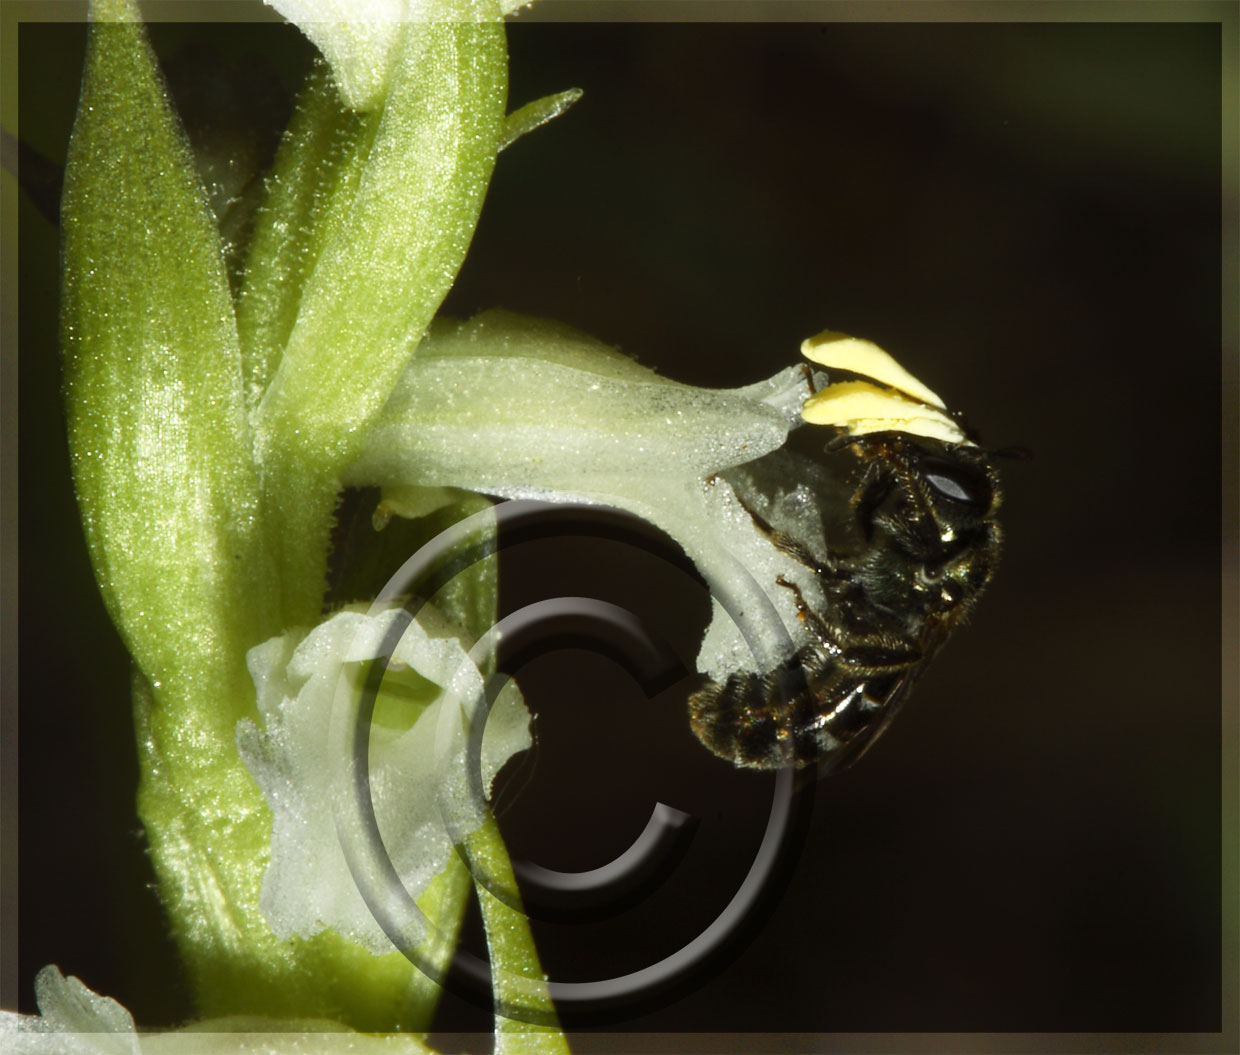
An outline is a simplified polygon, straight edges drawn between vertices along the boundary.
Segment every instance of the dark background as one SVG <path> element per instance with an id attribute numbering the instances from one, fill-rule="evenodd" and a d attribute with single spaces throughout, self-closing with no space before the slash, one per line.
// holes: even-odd
<path id="1" fill-rule="evenodd" d="M 472 252 L 444 310 L 461 315 L 495 305 L 572 322 L 677 379 L 713 387 L 750 383 L 797 360 L 800 340 L 827 326 L 876 339 L 970 419 L 992 446 L 1027 445 L 1035 458 L 1004 467 L 1006 552 L 989 596 L 924 678 L 904 716 L 856 768 L 819 784 L 804 852 L 770 918 L 738 959 L 666 1007 L 610 1023 L 610 1030 L 729 1032 L 1217 1031 L 1221 1029 L 1220 663 L 1221 32 L 1211 24 L 518 24 L 511 28 L 511 106 L 574 85 L 586 91 L 575 109 L 502 154 Z M 55 346 L 56 230 L 21 200 L 20 937 L 16 1002 L 32 1011 L 31 978 L 49 961 L 127 1005 L 141 1024 L 173 1023 L 191 1013 L 153 893 L 132 802 L 136 782 L 125 659 L 94 591 L 66 472 Z M 627 847 L 659 798 L 700 818 L 689 855 L 664 886 L 627 914 L 597 925 L 538 924 L 536 936 L 550 976 L 574 982 L 646 965 L 694 936 L 724 904 L 747 868 L 767 815 L 770 779 L 731 771 L 694 743 L 681 711 L 688 682 L 649 701 L 601 658 L 571 652 L 532 663 L 523 684 L 538 718 L 539 748 L 510 781 L 502 821 L 513 851 L 559 869 L 596 868 Z M 578 542 L 520 553 L 505 583 L 508 606 L 542 595 L 594 593 L 648 615 L 691 662 L 707 614 L 700 589 L 644 555 Z M 62 161 L 80 65 L 82 26 L 24 24 L 21 37 L 21 140 Z M 278 27 L 189 27 L 157 26 L 156 41 L 173 70 L 190 39 L 292 83 L 308 54 L 295 33 Z M 439 1021 L 443 1030 L 490 1030 L 490 1016 L 448 997 Z M 1227 387 L 1227 442 L 1234 435 L 1234 393 Z"/>

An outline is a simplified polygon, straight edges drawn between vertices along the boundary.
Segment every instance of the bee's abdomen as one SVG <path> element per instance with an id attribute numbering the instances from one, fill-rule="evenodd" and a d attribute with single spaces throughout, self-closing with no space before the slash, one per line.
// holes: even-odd
<path id="1" fill-rule="evenodd" d="M 766 674 L 742 671 L 731 674 L 724 682 L 711 682 L 689 698 L 690 723 L 697 738 L 715 754 L 742 767 L 769 769 L 806 765 L 820 760 L 830 745 L 823 742 L 824 731 L 815 719 L 819 709 L 814 687 L 823 676 L 821 657 L 806 658 L 802 656 Z"/>
<path id="2" fill-rule="evenodd" d="M 691 727 L 699 739 L 711 752 L 741 767 L 767 769 L 816 765 L 839 771 L 857 759 L 888 724 L 902 703 L 915 660 L 866 667 L 843 662 L 810 647 L 776 670 L 764 675 L 743 671 L 732 674 L 723 682 L 712 682 L 689 698 Z"/>

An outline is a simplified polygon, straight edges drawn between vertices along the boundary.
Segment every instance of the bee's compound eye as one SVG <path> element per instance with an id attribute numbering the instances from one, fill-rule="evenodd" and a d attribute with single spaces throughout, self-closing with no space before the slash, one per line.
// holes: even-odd
<path id="1" fill-rule="evenodd" d="M 921 471 L 924 481 L 939 494 L 956 502 L 983 509 L 989 507 L 993 495 L 990 483 L 984 474 L 967 465 L 936 460 L 923 461 Z"/>

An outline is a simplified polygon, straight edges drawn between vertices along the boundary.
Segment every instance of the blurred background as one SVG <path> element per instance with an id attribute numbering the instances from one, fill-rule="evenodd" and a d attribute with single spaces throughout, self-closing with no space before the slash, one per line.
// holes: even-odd
<path id="1" fill-rule="evenodd" d="M 1219 471 L 1235 462 L 1234 346 L 1224 346 L 1220 253 L 1234 222 L 1234 158 L 1221 155 L 1222 35 L 1218 23 L 843 23 L 730 23 L 561 22 L 555 6 L 511 26 L 511 107 L 571 86 L 585 91 L 572 111 L 502 154 L 473 248 L 444 312 L 463 316 L 491 306 L 569 321 L 676 379 L 710 387 L 748 384 L 798 360 L 798 342 L 826 326 L 877 340 L 970 420 L 990 446 L 1028 446 L 1034 459 L 1005 465 L 1005 555 L 991 592 L 924 677 L 900 720 L 855 768 L 818 784 L 803 852 L 770 914 L 735 958 L 668 1003 L 596 1025 L 614 1033 L 751 1033 L 1006 1032 L 1195 1033 L 1222 1029 L 1221 673 L 1235 663 L 1234 630 L 1220 635 L 1220 561 L 1235 583 L 1235 479 Z M 33 1011 L 31 979 L 49 961 L 125 1004 L 141 1024 L 170 1024 L 192 1014 L 154 894 L 132 803 L 137 774 L 129 716 L 126 660 L 94 590 L 66 468 L 56 346 L 56 229 L 24 195 L 20 204 L 20 942 L 5 1004 Z M 668 882 L 621 916 L 593 924 L 537 923 L 535 935 L 551 977 L 578 982 L 638 968 L 672 952 L 715 918 L 746 872 L 767 820 L 771 778 L 734 771 L 695 744 L 683 715 L 691 678 L 649 700 L 602 657 L 568 651 L 531 662 L 521 681 L 537 720 L 538 749 L 507 775 L 500 817 L 513 853 L 561 870 L 599 867 L 630 845 L 658 799 L 699 818 L 692 845 Z M 188 114 L 198 84 L 223 135 L 231 112 L 278 130 L 310 50 L 287 26 L 163 24 L 152 33 Z M 593 593 L 647 616 L 691 663 L 708 613 L 702 589 L 657 559 L 576 541 L 509 554 L 502 601 L 509 609 L 541 596 Z M 20 140 L 59 165 L 75 105 L 83 25 L 27 22 L 20 27 Z M 437 1024 L 444 1032 L 489 1031 L 491 1016 L 449 995 Z"/>

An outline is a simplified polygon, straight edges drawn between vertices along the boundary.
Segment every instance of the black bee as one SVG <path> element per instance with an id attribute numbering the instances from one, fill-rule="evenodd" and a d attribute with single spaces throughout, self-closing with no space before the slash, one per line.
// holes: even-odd
<path id="1" fill-rule="evenodd" d="M 819 767 L 821 773 L 836 771 L 856 761 L 890 723 L 907 698 L 914 682 L 957 624 L 968 616 L 992 577 L 1000 551 L 1001 533 L 995 517 L 1002 497 L 991 454 L 967 441 L 953 442 L 897 431 L 876 431 L 861 435 L 843 435 L 827 449 L 844 448 L 859 459 L 851 505 L 857 542 L 850 551 L 813 555 L 800 541 L 776 529 L 751 508 L 747 511 L 773 544 L 812 570 L 826 599 L 820 611 L 809 606 L 796 583 L 781 578 L 778 585 L 791 591 L 811 641 L 786 663 L 769 673 L 737 672 L 696 692 L 688 701 L 692 727 L 700 741 L 715 754 L 744 768 Z"/>

